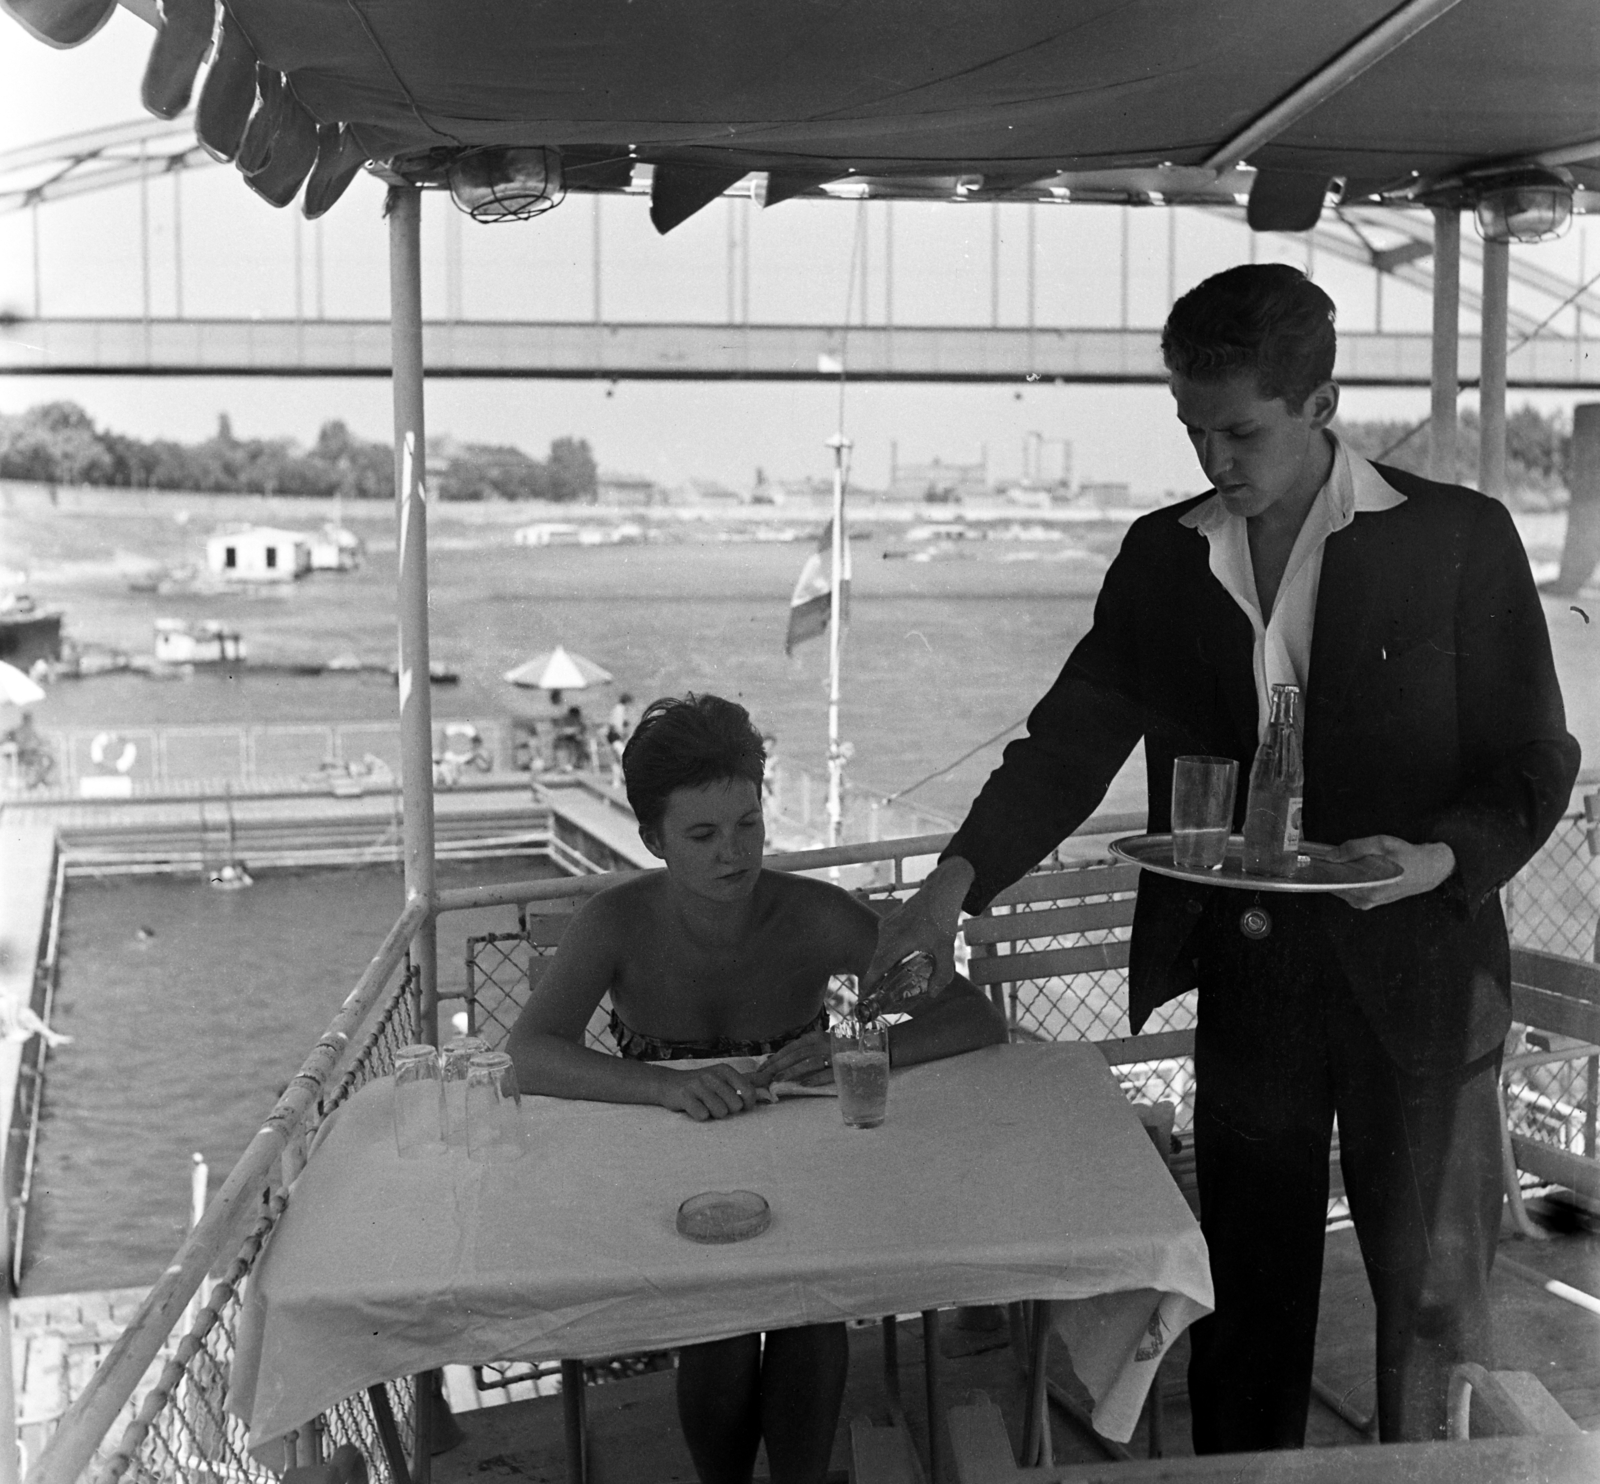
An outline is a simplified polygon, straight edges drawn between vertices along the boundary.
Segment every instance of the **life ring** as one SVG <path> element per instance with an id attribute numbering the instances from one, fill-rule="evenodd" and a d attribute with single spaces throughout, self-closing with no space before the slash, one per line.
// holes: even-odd
<path id="1" fill-rule="evenodd" d="M 113 732 L 103 731 L 93 738 L 90 745 L 90 757 L 95 766 L 103 769 L 108 767 L 120 774 L 126 774 L 130 772 L 137 758 L 137 748 L 134 743 Z"/>

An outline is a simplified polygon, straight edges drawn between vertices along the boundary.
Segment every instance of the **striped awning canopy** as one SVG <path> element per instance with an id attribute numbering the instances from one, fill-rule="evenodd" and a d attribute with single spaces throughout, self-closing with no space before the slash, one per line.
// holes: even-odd
<path id="1" fill-rule="evenodd" d="M 1570 171 L 1579 187 L 1600 187 L 1600 7 L 1591 0 L 1349 0 L 1320 4 L 1265 0 L 707 0 L 164 0 L 143 91 L 148 108 L 167 118 L 186 107 L 203 64 L 197 129 L 212 152 L 236 161 L 254 188 L 282 205 L 300 195 L 308 215 L 324 211 L 363 164 L 414 183 L 443 184 L 472 155 L 505 148 L 542 150 L 553 197 L 566 190 L 649 190 L 655 224 L 665 231 L 741 180 L 765 203 L 816 192 L 952 199 L 1235 200 L 1248 191 L 1255 226 L 1290 226 L 1332 194 L 1345 201 L 1402 200 L 1472 184 L 1473 172 L 1531 161 Z M 28 29 L 60 46 L 84 40 L 117 0 L 0 0 Z M 153 0 L 123 0 L 155 20 Z"/>

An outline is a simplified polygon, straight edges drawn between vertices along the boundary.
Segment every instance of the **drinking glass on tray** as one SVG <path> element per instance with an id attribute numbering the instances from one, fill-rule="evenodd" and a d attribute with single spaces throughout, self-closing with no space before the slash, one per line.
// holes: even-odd
<path id="1" fill-rule="evenodd" d="M 1202 870 L 1219 870 L 1224 862 L 1233 813 L 1239 763 L 1234 759 L 1209 756 L 1180 756 L 1175 759 L 1171 803 L 1174 866 Z"/>

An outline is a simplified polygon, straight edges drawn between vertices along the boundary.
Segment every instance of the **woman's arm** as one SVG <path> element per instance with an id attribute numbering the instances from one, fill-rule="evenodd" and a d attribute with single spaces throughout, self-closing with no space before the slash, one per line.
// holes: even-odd
<path id="1" fill-rule="evenodd" d="M 589 900 L 574 917 L 550 966 L 539 981 L 511 1031 L 507 1044 L 523 1093 L 623 1103 L 653 1104 L 681 1111 L 699 1122 L 749 1110 L 758 1100 L 755 1084 L 732 1066 L 714 1066 L 691 1072 L 674 1071 L 661 1064 L 632 1061 L 584 1047 L 583 1035 L 593 1013 L 615 978 L 625 937 L 623 915 L 609 893 Z"/>
<path id="2" fill-rule="evenodd" d="M 900 1067 L 943 1058 L 993 1044 L 1005 1044 L 1010 1036 L 1004 1014 L 964 976 L 957 973 L 942 989 L 928 998 L 910 1001 L 905 1007 L 910 1018 L 890 1028 L 889 1042 L 891 1066 Z"/>
<path id="3" fill-rule="evenodd" d="M 1003 1014 L 963 976 L 955 975 L 936 994 L 907 1006 L 908 1019 L 891 1027 L 889 1035 L 891 1066 L 908 1066 L 1007 1041 L 1008 1031 Z M 864 975 L 877 947 L 880 917 L 862 901 L 832 887 L 825 902 L 819 904 L 815 930 L 826 937 L 837 953 L 838 972 Z M 770 1056 L 754 1076 L 762 1086 L 781 1079 L 824 1084 L 832 1079 L 828 1034 L 824 1031 L 803 1037 Z"/>

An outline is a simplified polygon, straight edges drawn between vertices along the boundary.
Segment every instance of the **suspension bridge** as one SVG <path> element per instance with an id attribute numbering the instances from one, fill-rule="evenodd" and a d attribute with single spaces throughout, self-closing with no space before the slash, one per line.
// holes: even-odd
<path id="1" fill-rule="evenodd" d="M 1111 323 L 1066 323 L 1045 305 L 1040 278 L 1060 265 L 1041 255 L 1039 221 L 1054 205 L 975 203 L 968 210 L 989 214 L 988 250 L 961 270 L 987 280 L 988 322 L 938 323 L 897 309 L 896 230 L 902 255 L 920 224 L 902 203 L 878 202 L 870 309 L 867 255 L 852 263 L 851 315 L 817 323 L 751 313 L 753 179 L 730 189 L 726 248 L 696 265 L 704 300 L 724 299 L 724 313 L 697 319 L 623 318 L 604 312 L 610 264 L 598 196 L 592 199 L 587 300 L 560 319 L 472 318 L 462 312 L 469 267 L 459 220 L 448 208 L 438 269 L 440 309 L 423 322 L 424 350 L 429 376 L 705 380 L 851 380 L 968 383 L 1155 383 L 1164 381 L 1157 326 L 1174 291 L 1182 240 L 1224 227 L 1238 234 L 1238 257 L 1259 249 L 1243 222 L 1244 181 L 1223 177 L 1206 202 L 1166 209 L 1166 297 L 1144 321 L 1132 309 L 1131 278 L 1161 268 L 1130 246 L 1130 220 L 1162 200 L 1147 193 L 1106 204 L 1119 213 L 1115 273 L 1102 264 Z M 185 261 L 185 183 L 214 163 L 194 139 L 192 120 L 143 120 L 33 144 L 0 154 L 0 213 L 31 221 L 31 282 L 0 317 L 0 375 L 389 376 L 390 321 L 326 314 L 322 222 L 295 226 L 290 253 L 294 288 L 289 312 L 224 319 L 185 311 L 196 255 Z M 1325 212 L 1317 228 L 1268 245 L 1358 276 L 1371 296 L 1370 328 L 1341 325 L 1340 380 L 1354 386 L 1425 386 L 1434 372 L 1430 331 L 1385 325 L 1385 296 L 1396 288 L 1432 293 L 1433 223 L 1429 213 L 1356 208 Z M 1536 248 L 1511 254 L 1506 382 L 1520 389 L 1585 390 L 1600 385 L 1600 358 L 1592 354 L 1600 299 L 1580 268 L 1576 279 L 1544 265 Z M 105 201 L 104 240 L 139 264 L 117 313 L 86 312 L 66 294 L 45 294 L 47 255 L 41 246 L 41 212 L 94 193 Z M 1467 323 L 1457 343 L 1458 384 L 1471 387 L 1479 376 L 1481 244 L 1467 235 L 1461 244 L 1459 302 Z M 650 167 L 641 165 L 622 194 L 648 195 Z M 171 195 L 158 211 L 152 199 L 159 184 Z M 674 285 L 663 273 L 662 303 Z"/>

